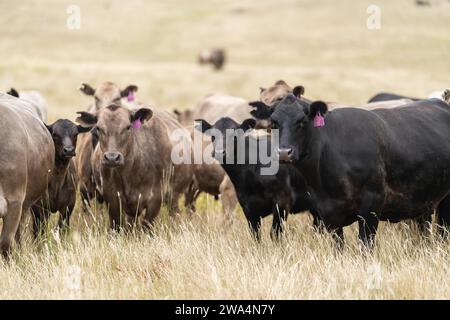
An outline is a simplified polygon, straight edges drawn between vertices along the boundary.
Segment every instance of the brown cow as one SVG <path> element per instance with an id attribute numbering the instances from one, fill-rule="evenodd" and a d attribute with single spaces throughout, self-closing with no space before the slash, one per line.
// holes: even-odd
<path id="1" fill-rule="evenodd" d="M 96 198 L 101 201 L 101 194 L 98 194 L 93 177 L 91 165 L 91 160 L 93 152 L 93 145 L 95 145 L 91 135 L 82 135 L 79 140 L 76 151 L 75 166 L 80 185 L 80 190 L 84 205 L 86 200 L 87 204 L 93 199 Z M 135 100 L 134 94 L 139 88 L 135 85 L 128 85 L 125 89 L 121 90 L 115 83 L 107 81 L 103 83 L 96 89 L 92 88 L 89 84 L 83 83 L 81 84 L 80 91 L 89 96 L 94 97 L 94 103 L 87 108 L 88 112 L 95 112 L 111 104 L 127 105 L 128 106 L 134 104 Z"/>
<path id="2" fill-rule="evenodd" d="M 199 60 L 199 64 L 211 64 L 216 70 L 220 70 L 223 66 L 225 62 L 226 58 L 225 51 L 224 49 L 216 48 L 212 49 L 206 49 L 200 52 L 198 62 Z"/>
<path id="3" fill-rule="evenodd" d="M 267 105 L 271 106 L 280 101 L 290 93 L 294 94 L 296 97 L 307 100 L 303 96 L 305 90 L 303 86 L 299 85 L 294 87 L 289 86 L 284 80 L 278 80 L 273 85 L 268 88 L 264 88 L 260 87 L 260 100 Z"/>
<path id="4" fill-rule="evenodd" d="M 48 180 L 54 166 L 54 158 L 55 150 L 51 136 L 44 124 L 39 118 L 33 106 L 25 101 L 0 93 L 0 171 L 0 215 L 3 219 L 3 226 L 0 238 L 0 252 L 7 257 L 15 242 L 15 235 L 19 241 L 20 233 L 19 229 L 21 217 L 45 192 Z"/>
<path id="5" fill-rule="evenodd" d="M 183 132 L 188 139 L 189 148 L 191 148 L 191 141 L 188 132 L 178 124 L 176 120 L 163 111 L 146 108 L 132 110 L 116 105 L 111 105 L 106 108 L 102 108 L 95 114 L 84 112 L 79 112 L 80 116 L 76 120 L 83 125 L 93 127 L 98 133 L 99 143 L 95 150 L 94 157 L 96 162 L 93 167 L 99 169 L 101 181 L 100 185 L 103 196 L 109 207 L 109 212 L 111 227 L 117 230 L 121 227 L 121 212 L 125 212 L 128 217 L 137 219 L 144 210 L 146 211 L 143 221 L 144 226 L 151 227 L 155 217 L 158 215 L 166 189 L 173 192 L 170 211 L 172 215 L 178 210 L 177 203 L 179 195 L 185 192 L 192 179 L 192 166 L 185 164 L 173 164 L 171 156 L 174 143 L 171 139 L 171 133 L 175 128 Z"/>
<path id="6" fill-rule="evenodd" d="M 197 104 L 196 108 L 192 111 L 191 116 L 195 119 L 199 118 L 199 116 L 203 116 L 203 119 L 209 122 L 213 122 L 221 117 L 229 117 L 238 122 L 241 122 L 251 117 L 250 112 L 253 109 L 248 105 L 248 101 L 242 98 L 223 94 L 212 94 L 205 97 Z"/>
<path id="7" fill-rule="evenodd" d="M 47 223 L 50 213 L 60 212 L 59 221 L 59 230 L 64 231 L 68 226 L 70 221 L 70 217 L 75 205 L 76 199 L 76 190 L 78 183 L 73 159 L 76 147 L 78 134 L 86 132 L 91 128 L 85 128 L 79 125 L 75 125 L 72 121 L 65 119 L 60 119 L 47 127 L 52 136 L 55 147 L 55 165 L 49 182 L 47 191 L 43 198 L 32 206 L 33 222 L 33 231 L 35 239 L 42 231 L 41 223 Z"/>

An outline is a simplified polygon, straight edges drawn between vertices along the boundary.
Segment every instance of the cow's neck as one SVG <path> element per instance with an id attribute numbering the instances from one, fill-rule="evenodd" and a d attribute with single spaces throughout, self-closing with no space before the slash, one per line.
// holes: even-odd
<path id="1" fill-rule="evenodd" d="M 56 155 L 55 158 L 55 163 L 49 183 L 48 188 L 49 198 L 57 198 L 58 193 L 61 189 L 66 177 L 71 158 L 61 158 Z"/>
<path id="2" fill-rule="evenodd" d="M 233 164 L 229 164 L 223 163 L 221 165 L 224 170 L 230 178 L 233 183 L 235 183 L 237 179 L 239 179 L 240 176 L 242 172 L 242 165 Z M 238 167 L 241 166 L 241 168 Z"/>
<path id="3" fill-rule="evenodd" d="M 326 136 L 326 128 L 314 128 L 311 123 L 305 131 L 305 138 L 301 140 L 301 153 L 299 156 L 299 160 L 296 165 L 296 166 L 300 171 L 305 179 L 307 185 L 314 189 L 319 189 L 322 185 L 320 167 L 320 162 L 323 155 Z"/>

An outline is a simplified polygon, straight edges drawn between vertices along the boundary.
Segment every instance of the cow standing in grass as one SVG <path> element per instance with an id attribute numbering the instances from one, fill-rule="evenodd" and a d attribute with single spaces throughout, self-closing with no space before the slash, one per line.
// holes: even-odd
<path id="1" fill-rule="evenodd" d="M 78 178 L 76 174 L 73 158 L 75 155 L 78 134 L 86 132 L 91 128 L 85 128 L 79 125 L 75 125 L 72 121 L 65 119 L 60 119 L 47 127 L 52 137 L 55 147 L 55 164 L 49 181 L 47 190 L 44 196 L 32 206 L 31 210 L 33 215 L 33 234 L 36 239 L 43 232 L 42 224 L 47 222 L 50 214 L 59 212 L 59 229 L 63 231 L 69 226 L 70 218 L 76 202 L 76 194 L 78 182 Z"/>
<path id="2" fill-rule="evenodd" d="M 80 181 L 80 190 L 83 201 L 85 201 L 89 204 L 91 200 L 95 198 L 101 201 L 102 200 L 101 195 L 98 191 L 95 183 L 91 164 L 91 160 L 96 143 L 95 139 L 90 135 L 84 135 L 79 138 L 76 150 L 75 165 L 76 171 Z M 90 84 L 82 83 L 80 91 L 94 99 L 93 103 L 87 109 L 88 112 L 95 112 L 113 103 L 119 105 L 134 106 L 135 98 L 135 93 L 139 88 L 135 85 L 128 85 L 124 90 L 120 89 L 114 82 L 103 82 L 98 88 L 94 89 Z"/>
<path id="3" fill-rule="evenodd" d="M 213 157 L 219 161 L 234 185 L 240 203 L 254 236 L 260 240 L 261 228 L 261 219 L 269 215 L 273 215 L 272 230 L 271 235 L 278 239 L 282 234 L 285 222 L 289 213 L 297 213 L 309 210 L 312 206 L 310 197 L 306 191 L 306 186 L 303 179 L 296 168 L 289 164 L 283 164 L 274 172 L 265 172 L 273 163 L 265 163 L 266 159 L 262 159 L 260 152 L 272 156 L 272 161 L 276 161 L 278 166 L 278 160 L 272 152 L 275 145 L 271 145 L 271 139 L 269 135 L 255 134 L 245 134 L 245 132 L 253 128 L 256 124 L 255 119 L 247 119 L 240 124 L 232 119 L 226 117 L 220 119 L 212 125 L 203 119 L 199 119 L 197 129 L 209 135 L 213 143 Z M 228 140 L 227 134 L 229 130 L 236 135 L 235 138 Z M 314 215 L 314 226 L 320 226 L 320 220 Z M 220 138 L 215 135 L 214 130 L 220 134 Z M 256 155 L 256 161 L 252 161 L 251 157 Z M 260 151 L 263 146 L 267 146 L 265 150 Z M 239 140 L 244 142 L 241 146 Z M 231 153 L 233 158 L 228 158 Z M 237 160 L 241 157 L 241 161 Z"/>
<path id="4" fill-rule="evenodd" d="M 53 142 L 49 132 L 31 104 L 19 99 L 0 93 L 0 216 L 3 220 L 3 225 L 0 237 L 0 253 L 7 257 L 15 243 L 15 236 L 19 241 L 20 233 L 20 224 L 21 218 L 37 200 L 41 198 L 45 191 L 54 166 L 54 157 L 55 151 Z"/>
<path id="5" fill-rule="evenodd" d="M 184 129 L 169 115 L 163 111 L 146 108 L 132 110 L 116 105 L 110 105 L 94 114 L 86 112 L 79 112 L 80 117 L 76 120 L 84 126 L 94 127 L 98 135 L 99 144 L 95 151 L 94 158 L 98 162 L 93 165 L 100 168 L 100 176 L 103 196 L 108 206 L 111 226 L 114 230 L 119 230 L 122 225 L 122 213 L 132 221 L 136 221 L 145 209 L 145 214 L 142 221 L 143 225 L 150 228 L 159 213 L 165 192 L 170 190 L 171 204 L 168 210 L 172 216 L 178 213 L 178 197 L 185 192 L 192 180 L 192 168 L 190 164 L 174 164 L 171 157 L 172 149 L 175 142 L 171 140 L 171 134 L 175 128 L 185 133 L 189 149 L 192 143 L 188 132 Z"/>
<path id="6" fill-rule="evenodd" d="M 436 209 L 438 225 L 442 228 L 450 225 L 450 122 L 450 107 L 439 99 L 422 100 L 391 109 L 377 109 L 370 111 L 354 108 L 342 108 L 328 112 L 328 105 L 319 101 L 310 104 L 289 95 L 273 108 L 262 104 L 256 105 L 255 117 L 270 118 L 273 128 L 279 129 L 280 137 L 279 156 L 281 160 L 294 164 L 305 179 L 315 208 L 329 230 L 335 232 L 342 243 L 343 239 L 342 227 L 347 226 L 358 220 L 360 241 L 367 247 L 372 248 L 380 219 L 394 222 L 423 216 Z"/>
<path id="7" fill-rule="evenodd" d="M 216 70 L 221 70 L 226 60 L 225 49 L 215 48 L 213 49 L 206 49 L 200 52 L 198 62 L 199 60 L 199 64 L 211 64 L 214 68 Z"/>

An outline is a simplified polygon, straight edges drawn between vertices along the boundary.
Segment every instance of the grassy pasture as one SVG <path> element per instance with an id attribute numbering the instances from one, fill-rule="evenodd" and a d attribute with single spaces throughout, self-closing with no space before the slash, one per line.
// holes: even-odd
<path id="1" fill-rule="evenodd" d="M 224 92 L 252 100 L 257 98 L 259 86 L 268 86 L 278 79 L 305 86 L 307 97 L 356 104 L 362 103 L 379 90 L 420 97 L 450 85 L 450 1 L 432 0 L 432 7 L 419 7 L 411 0 L 387 1 L 312 0 L 210 1 L 94 1 L 2 0 L 0 4 L 0 89 L 40 90 L 48 100 L 50 122 L 62 117 L 74 120 L 76 111 L 85 109 L 90 100 L 76 89 L 82 81 L 95 85 L 110 79 L 122 86 L 132 83 L 139 86 L 138 99 L 169 110 L 191 108 L 204 95 L 214 92 Z M 450 245 L 433 238 L 423 242 L 407 224 L 390 225 L 382 223 L 373 257 L 366 258 L 358 251 L 356 226 L 346 229 L 347 247 L 342 256 L 334 254 L 330 236 L 313 234 L 310 218 L 304 215 L 289 217 L 287 235 L 280 243 L 271 242 L 268 235 L 269 221 L 264 221 L 264 236 L 261 244 L 256 244 L 250 237 L 242 214 L 239 210 L 232 225 L 224 225 L 220 204 L 208 196 L 202 196 L 198 204 L 198 214 L 190 218 L 186 213 L 177 223 L 169 221 L 166 210 L 161 211 L 154 237 L 144 233 L 112 235 L 107 232 L 105 207 L 94 208 L 94 216 L 82 211 L 80 204 L 74 212 L 72 232 L 63 240 L 51 231 L 39 244 L 33 244 L 28 235 L 10 263 L 0 262 L 0 299 L 19 298 L 128 298 L 307 299 L 356 298 L 395 299 L 450 298 Z M 229 59 L 222 73 L 196 64 L 198 51 L 212 45 L 226 48 Z M 367 7 L 373 3 L 381 8 L 381 29 L 372 31 L 366 27 Z M 67 29 L 67 6 L 77 4 L 81 10 L 81 29 Z"/>

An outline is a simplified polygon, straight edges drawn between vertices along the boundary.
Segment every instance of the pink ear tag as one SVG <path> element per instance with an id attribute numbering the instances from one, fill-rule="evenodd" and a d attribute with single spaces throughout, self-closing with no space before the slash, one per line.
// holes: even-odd
<path id="1" fill-rule="evenodd" d="M 137 119 L 133 121 L 132 124 L 132 128 L 135 129 L 139 129 L 142 125 L 142 123 L 140 119 Z"/>
<path id="2" fill-rule="evenodd" d="M 314 123 L 314 127 L 323 127 L 325 124 L 324 118 L 319 111 L 318 111 L 315 116 L 313 122 Z"/>
<path id="3" fill-rule="evenodd" d="M 132 90 L 130 90 L 127 97 L 127 101 L 130 102 L 134 101 L 135 100 L 134 91 Z"/>

